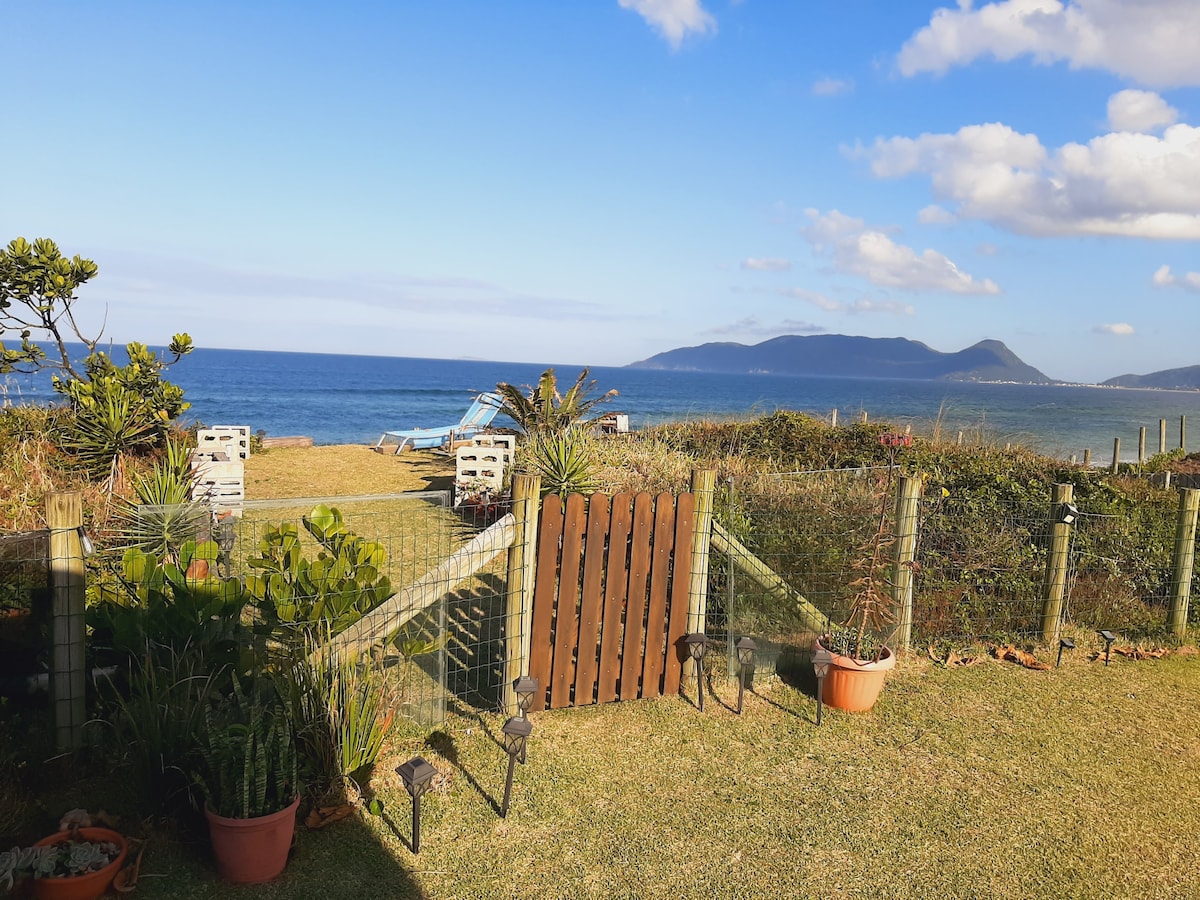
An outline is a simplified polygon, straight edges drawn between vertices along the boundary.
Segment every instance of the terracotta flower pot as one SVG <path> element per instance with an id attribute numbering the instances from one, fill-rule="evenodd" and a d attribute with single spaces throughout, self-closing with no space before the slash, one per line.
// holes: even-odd
<path id="1" fill-rule="evenodd" d="M 285 868 L 295 829 L 296 811 L 301 799 L 298 795 L 289 806 L 275 813 L 255 818 L 227 818 L 216 814 L 206 807 L 205 812 L 209 825 L 211 842 L 218 870 L 225 880 L 236 883 L 262 883 L 277 877 Z"/>
<path id="2" fill-rule="evenodd" d="M 38 900 L 95 900 L 107 892 L 126 858 L 128 846 L 123 836 L 116 831 L 99 827 L 81 827 L 77 833 L 63 831 L 37 841 L 34 846 L 47 846 L 71 839 L 98 842 L 112 842 L 119 847 L 118 856 L 104 868 L 80 875 L 49 878 L 38 878 L 33 881 L 34 897 Z"/>
<path id="3" fill-rule="evenodd" d="M 829 670 L 824 679 L 822 698 L 825 705 L 852 712 L 866 711 L 872 708 L 882 690 L 887 672 L 894 668 L 896 660 L 889 648 L 883 648 L 879 661 L 861 662 L 850 657 L 834 653 L 825 648 L 818 639 L 814 646 L 814 661 L 823 657 L 829 661 Z"/>

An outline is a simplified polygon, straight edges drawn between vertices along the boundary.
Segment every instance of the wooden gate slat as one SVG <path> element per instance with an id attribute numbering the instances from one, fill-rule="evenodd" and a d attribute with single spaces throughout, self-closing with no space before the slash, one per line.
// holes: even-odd
<path id="1" fill-rule="evenodd" d="M 555 614 L 553 670 L 552 668 L 550 708 L 562 708 L 570 705 L 575 672 L 575 651 L 579 634 L 578 609 L 581 561 L 586 520 L 586 498 L 578 494 L 570 494 L 567 498 L 563 532 L 558 597 Z"/>
<path id="2" fill-rule="evenodd" d="M 588 502 L 586 543 L 584 549 L 584 567 L 581 596 L 577 662 L 573 706 L 590 705 L 594 700 L 598 663 L 600 618 L 602 606 L 603 579 L 605 568 L 605 545 L 610 523 L 609 499 L 605 495 L 594 494 Z"/>
<path id="3" fill-rule="evenodd" d="M 538 538 L 536 577 L 533 601 L 533 620 L 531 628 L 529 674 L 538 679 L 540 690 L 531 707 L 531 711 L 540 711 L 545 708 L 545 700 L 549 687 L 552 668 L 552 647 L 560 539 L 562 535 L 564 517 L 561 501 L 557 496 L 548 496 L 542 501 Z"/>
<path id="4" fill-rule="evenodd" d="M 630 557 L 628 593 L 622 654 L 621 681 L 619 691 L 621 700 L 635 699 L 640 696 L 640 680 L 644 638 L 644 626 L 647 586 L 650 573 L 651 536 L 653 525 L 653 502 L 649 493 L 638 493 L 634 501 L 632 543 Z"/>
<path id="5" fill-rule="evenodd" d="M 682 664 L 687 651 L 681 645 L 681 639 L 687 632 L 692 559 L 692 533 L 695 521 L 695 494 L 685 493 L 677 497 L 671 593 L 670 597 L 666 643 L 666 664 L 663 681 L 663 695 L 673 695 L 679 692 Z"/>
<path id="6" fill-rule="evenodd" d="M 665 645 L 666 619 L 668 611 L 668 593 L 671 561 L 674 539 L 675 505 L 673 495 L 661 492 L 655 500 L 655 520 L 652 553 L 652 561 L 641 693 L 642 697 L 656 697 L 662 694 L 661 676 L 664 670 L 666 650 Z"/>
<path id="7" fill-rule="evenodd" d="M 628 594 L 629 537 L 631 532 L 634 496 L 630 493 L 621 493 L 612 498 L 612 502 L 601 638 L 601 644 L 597 698 L 598 704 L 617 700 L 617 685 L 620 673 L 623 637 L 622 622 Z"/>

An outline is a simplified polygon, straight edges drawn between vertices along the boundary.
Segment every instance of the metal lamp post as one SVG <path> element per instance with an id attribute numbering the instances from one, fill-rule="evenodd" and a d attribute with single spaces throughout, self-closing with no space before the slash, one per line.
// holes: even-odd
<path id="1" fill-rule="evenodd" d="M 419 755 L 398 767 L 397 771 L 401 778 L 407 791 L 412 799 L 412 847 L 414 854 L 419 853 L 420 845 L 420 798 L 428 791 L 437 772 L 436 768 Z"/>
<path id="2" fill-rule="evenodd" d="M 704 711 L 703 672 L 703 660 L 709 640 L 706 634 L 700 633 L 690 633 L 683 638 L 690 657 L 695 663 L 697 686 L 698 709 L 702 712 Z"/>
<path id="3" fill-rule="evenodd" d="M 1074 650 L 1076 645 L 1072 639 L 1068 638 L 1062 638 L 1059 644 L 1059 648 L 1056 663 L 1056 667 L 1060 666 L 1064 649 L 1069 650 Z"/>
<path id="4" fill-rule="evenodd" d="M 744 636 L 736 642 L 735 647 L 737 654 L 739 666 L 739 689 L 737 713 L 742 714 L 745 687 L 748 673 L 755 663 L 755 654 L 758 648 L 755 642 L 749 637 Z"/>
<path id="5" fill-rule="evenodd" d="M 820 726 L 822 721 L 823 703 L 823 686 L 824 680 L 828 673 L 832 663 L 832 656 L 826 648 L 818 645 L 813 653 L 812 659 L 816 681 L 816 725 Z"/>
<path id="6" fill-rule="evenodd" d="M 1117 638 L 1117 635 L 1108 630 L 1101 630 L 1097 632 L 1101 638 L 1105 641 L 1106 646 L 1105 651 L 1105 665 L 1109 666 L 1111 648 L 1113 643 Z"/>
<path id="7" fill-rule="evenodd" d="M 530 720 L 522 716 L 515 716 L 509 718 L 502 727 L 504 747 L 509 756 L 507 774 L 501 810 L 501 818 L 506 817 L 509 807 L 515 762 L 526 763 L 527 740 L 532 730 L 532 724 Z"/>
<path id="8" fill-rule="evenodd" d="M 520 717 L 525 718 L 533 703 L 534 698 L 540 686 L 537 678 L 526 675 L 518 678 L 513 682 L 513 686 Z"/>

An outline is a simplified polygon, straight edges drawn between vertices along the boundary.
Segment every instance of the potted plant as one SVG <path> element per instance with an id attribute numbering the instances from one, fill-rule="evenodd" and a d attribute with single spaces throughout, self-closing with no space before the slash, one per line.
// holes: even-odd
<path id="1" fill-rule="evenodd" d="M 844 624 L 832 627 L 816 639 L 813 652 L 814 669 L 827 673 L 819 680 L 823 704 L 848 711 L 865 711 L 872 708 L 882 690 L 887 672 L 895 667 L 895 655 L 880 636 L 885 626 L 891 619 L 891 583 L 887 574 L 887 550 L 893 542 L 887 530 L 887 515 L 897 451 L 912 445 L 912 438 L 909 434 L 886 433 L 880 436 L 880 443 L 888 449 L 888 472 L 875 529 L 863 550 L 865 555 L 860 564 L 862 575 L 850 584 L 855 591 L 850 601 L 850 614 Z"/>
<path id="2" fill-rule="evenodd" d="M 211 842 L 218 870 L 226 880 L 238 883 L 261 883 L 277 877 L 284 869 L 293 838 L 299 801 L 297 756 L 292 725 L 285 708 L 268 682 L 254 682 L 247 689 L 235 678 L 232 693 L 213 706 L 206 707 L 195 779 L 204 798 Z"/>
<path id="3" fill-rule="evenodd" d="M 77 821 L 64 820 L 62 830 L 38 841 L 33 846 L 0 852 L 0 890 L 11 891 L 20 879 L 28 877 L 33 879 L 33 895 L 40 900 L 94 900 L 109 890 L 126 857 L 128 846 L 122 834 L 108 828 L 79 825 Z"/>

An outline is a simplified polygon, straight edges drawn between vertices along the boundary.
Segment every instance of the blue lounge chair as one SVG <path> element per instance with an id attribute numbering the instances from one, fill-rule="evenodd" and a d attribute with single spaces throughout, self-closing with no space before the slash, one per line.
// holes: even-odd
<path id="1" fill-rule="evenodd" d="M 399 454 L 406 449 L 435 449 L 450 446 L 456 441 L 469 439 L 487 427 L 503 405 L 500 395 L 491 391 L 478 394 L 460 421 L 454 425 L 424 429 L 415 429 L 383 432 L 374 449 L 378 452 Z"/>

